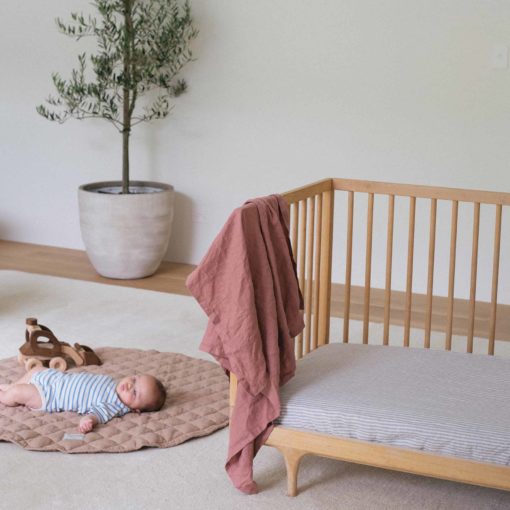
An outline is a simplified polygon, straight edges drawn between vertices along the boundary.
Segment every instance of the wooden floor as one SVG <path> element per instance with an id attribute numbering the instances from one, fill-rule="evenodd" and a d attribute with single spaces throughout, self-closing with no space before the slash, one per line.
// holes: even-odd
<path id="1" fill-rule="evenodd" d="M 191 273 L 195 266 L 187 264 L 164 262 L 154 275 L 146 278 L 133 280 L 122 280 L 105 278 L 98 275 L 90 263 L 84 251 L 40 245 L 7 241 L 0 240 L 0 269 L 14 270 L 95 282 L 178 294 L 190 295 L 185 286 L 186 277 Z"/>
<path id="2" fill-rule="evenodd" d="M 190 295 L 184 282 L 195 266 L 187 264 L 164 262 L 154 275 L 143 279 L 129 280 L 110 279 L 99 276 L 90 263 L 84 251 L 0 240 L 0 268 L 68 278 L 137 288 L 184 295 Z M 510 341 L 510 305 L 498 305 L 496 339 Z M 468 300 L 455 299 L 456 317 L 453 324 L 453 334 L 465 335 L 467 330 Z M 445 332 L 447 309 L 446 298 L 435 298 L 432 322 L 432 330 Z M 370 307 L 370 321 L 382 323 L 384 319 L 384 290 L 372 289 L 372 297 Z M 478 303 L 475 319 L 475 333 L 481 337 L 487 337 L 490 303 Z M 392 295 L 392 307 L 391 324 L 402 326 L 404 322 L 405 293 L 394 291 Z M 356 320 L 363 320 L 364 296 L 364 288 L 353 286 L 351 290 L 351 319 Z M 410 325 L 423 328 L 425 313 L 425 296 L 413 293 L 413 312 Z M 343 317 L 343 285 L 333 283 L 331 311 L 333 317 Z"/>

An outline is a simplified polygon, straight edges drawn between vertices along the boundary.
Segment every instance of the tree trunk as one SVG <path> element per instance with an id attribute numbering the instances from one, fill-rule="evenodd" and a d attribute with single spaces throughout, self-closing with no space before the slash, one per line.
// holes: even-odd
<path id="1" fill-rule="evenodd" d="M 132 109 L 130 105 L 132 93 L 130 89 L 132 74 L 132 43 L 133 31 L 132 8 L 132 0 L 124 0 L 125 9 L 124 13 L 125 27 L 125 33 L 123 61 L 124 65 L 124 76 L 125 84 L 123 90 L 123 128 L 122 132 L 123 142 L 123 161 L 122 184 L 122 194 L 129 193 L 129 182 L 130 178 L 129 171 L 129 140 L 131 129 L 131 123 Z"/>
<path id="2" fill-rule="evenodd" d="M 131 122 L 129 108 L 129 98 L 130 94 L 128 89 L 124 89 L 123 96 L 123 120 L 122 143 L 122 151 L 123 155 L 122 160 L 122 193 L 125 194 L 129 193 L 129 182 L 130 178 L 129 171 L 129 140 L 131 128 Z"/>

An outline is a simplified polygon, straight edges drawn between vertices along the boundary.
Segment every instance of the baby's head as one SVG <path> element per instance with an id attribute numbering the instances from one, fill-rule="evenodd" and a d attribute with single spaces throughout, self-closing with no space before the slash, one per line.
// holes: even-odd
<path id="1" fill-rule="evenodd" d="M 145 411 L 159 411 L 164 404 L 166 397 L 166 391 L 162 383 L 156 378 L 151 375 L 144 374 L 126 377 L 119 381 L 116 388 L 116 392 L 123 403 L 134 411 L 142 412 Z"/>

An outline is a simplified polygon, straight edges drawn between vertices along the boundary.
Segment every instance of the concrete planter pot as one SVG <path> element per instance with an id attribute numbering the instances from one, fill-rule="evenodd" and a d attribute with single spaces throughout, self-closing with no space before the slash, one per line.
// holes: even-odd
<path id="1" fill-rule="evenodd" d="M 117 181 L 92 183 L 80 186 L 78 192 L 81 232 L 88 256 L 93 266 L 100 275 L 110 278 L 123 279 L 135 279 L 152 275 L 158 268 L 166 252 L 170 240 L 174 203 L 174 191 L 172 186 L 165 184 L 141 181 L 130 181 L 130 190 L 134 191 L 129 194 L 119 194 L 121 183 Z"/>

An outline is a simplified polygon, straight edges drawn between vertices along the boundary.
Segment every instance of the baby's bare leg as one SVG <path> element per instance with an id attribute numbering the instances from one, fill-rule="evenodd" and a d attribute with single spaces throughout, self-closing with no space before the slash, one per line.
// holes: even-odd
<path id="1" fill-rule="evenodd" d="M 6 390 L 0 390 L 0 403 L 1 403 L 7 406 L 13 406 L 24 405 L 32 409 L 39 409 L 42 405 L 42 401 L 38 390 L 34 385 L 23 383 L 21 384 L 13 384 Z"/>
<path id="2" fill-rule="evenodd" d="M 16 382 L 8 385 L 0 385 L 0 403 L 9 406 L 25 405 L 26 406 L 33 409 L 39 409 L 42 405 L 42 401 L 38 389 L 33 385 L 29 383 L 33 374 L 46 369 L 43 367 L 36 367 L 27 372 Z"/>
<path id="3" fill-rule="evenodd" d="M 5 391 L 9 389 L 11 387 L 15 385 L 22 384 L 27 384 L 29 383 L 31 379 L 33 374 L 47 369 L 44 367 L 38 366 L 25 373 L 21 378 L 13 383 L 9 384 L 1 384 L 0 387 L 0 391 Z"/>

